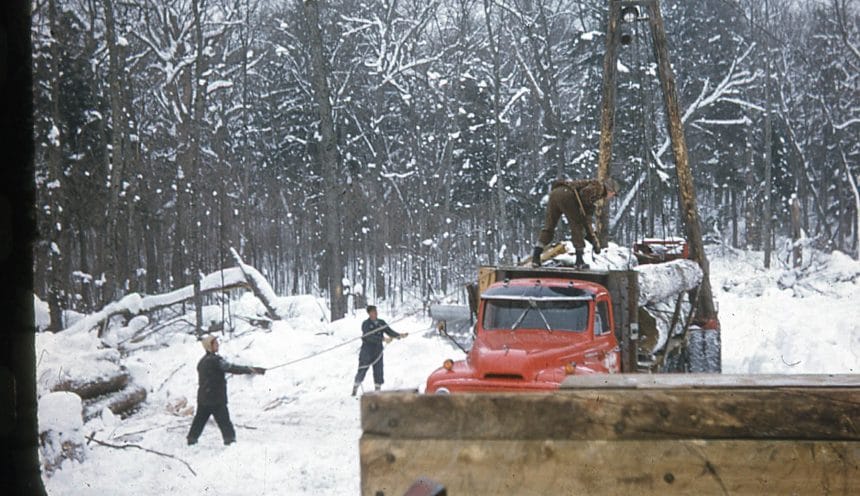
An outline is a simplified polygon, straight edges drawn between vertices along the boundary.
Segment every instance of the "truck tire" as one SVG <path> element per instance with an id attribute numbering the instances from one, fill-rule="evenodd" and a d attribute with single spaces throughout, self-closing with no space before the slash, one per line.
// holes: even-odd
<path id="1" fill-rule="evenodd" d="M 705 351 L 706 372 L 713 373 L 721 373 L 721 345 L 720 332 L 712 330 L 703 330 L 704 337 Z"/>
<path id="2" fill-rule="evenodd" d="M 697 326 L 691 326 L 687 333 L 686 347 L 689 366 L 688 368 L 690 373 L 703 373 L 708 371 L 705 347 L 706 347 L 705 341 L 704 330 Z"/>
<path id="3" fill-rule="evenodd" d="M 689 366 L 689 372 L 694 373 L 721 373 L 721 346 L 720 333 L 717 331 L 703 329 L 697 326 L 691 326 L 688 331 L 687 336 L 687 351 Z"/>

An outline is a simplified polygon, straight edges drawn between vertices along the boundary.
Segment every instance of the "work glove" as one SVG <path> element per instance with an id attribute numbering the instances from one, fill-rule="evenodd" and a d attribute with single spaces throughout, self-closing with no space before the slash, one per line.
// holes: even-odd
<path id="1" fill-rule="evenodd" d="M 402 339 L 408 336 L 408 333 L 401 333 L 398 337 L 398 339 Z"/>
<path id="2" fill-rule="evenodd" d="M 252 372 L 257 375 L 265 375 L 266 371 L 266 369 L 261 367 L 252 367 Z"/>

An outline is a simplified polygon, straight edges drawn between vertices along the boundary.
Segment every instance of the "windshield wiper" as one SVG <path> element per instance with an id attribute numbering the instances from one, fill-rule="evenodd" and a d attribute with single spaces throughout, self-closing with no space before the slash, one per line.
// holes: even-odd
<path id="1" fill-rule="evenodd" d="M 542 311 L 534 302 L 529 302 L 534 305 L 536 310 L 537 310 L 541 319 L 549 332 L 552 332 L 553 330 L 545 317 L 545 316 Z"/>
<path id="2" fill-rule="evenodd" d="M 531 308 L 532 307 L 528 306 L 526 308 L 520 316 L 515 322 L 512 326 L 511 329 L 513 331 L 520 325 Z"/>

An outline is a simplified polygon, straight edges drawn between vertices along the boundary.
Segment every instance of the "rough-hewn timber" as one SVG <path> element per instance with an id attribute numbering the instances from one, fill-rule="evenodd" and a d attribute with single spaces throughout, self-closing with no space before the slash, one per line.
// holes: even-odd
<path id="1" fill-rule="evenodd" d="M 860 494 L 860 375 L 747 376 L 644 374 L 615 375 L 573 376 L 556 393 L 432 395 L 405 393 L 370 394 L 363 397 L 361 453 L 362 494 L 400 494 L 420 475 L 443 483 L 451 494 Z"/>

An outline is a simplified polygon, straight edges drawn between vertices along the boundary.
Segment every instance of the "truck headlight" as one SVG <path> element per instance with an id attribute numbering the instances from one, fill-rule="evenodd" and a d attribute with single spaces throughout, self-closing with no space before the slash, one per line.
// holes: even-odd
<path id="1" fill-rule="evenodd" d="M 443 368 L 448 371 L 452 371 L 454 363 L 452 359 L 446 359 L 443 363 Z"/>

